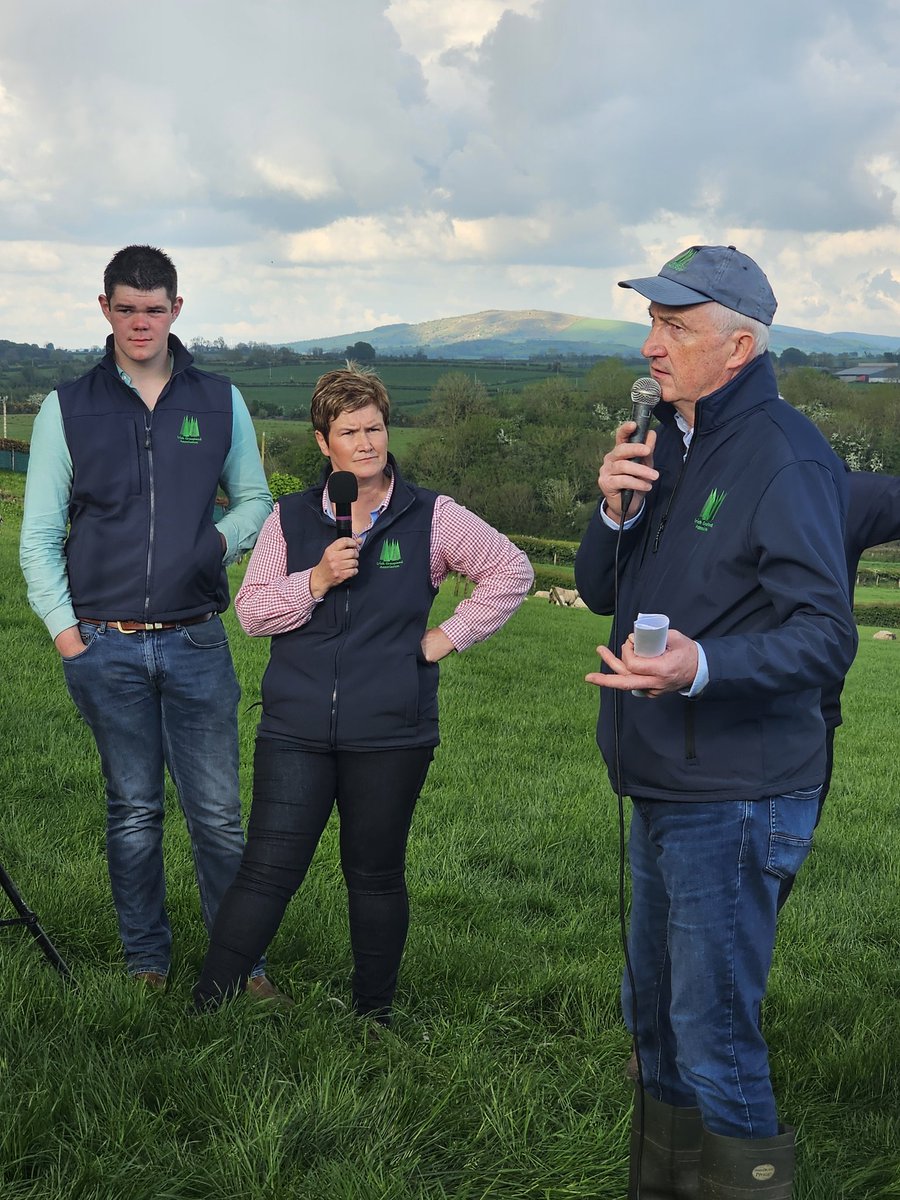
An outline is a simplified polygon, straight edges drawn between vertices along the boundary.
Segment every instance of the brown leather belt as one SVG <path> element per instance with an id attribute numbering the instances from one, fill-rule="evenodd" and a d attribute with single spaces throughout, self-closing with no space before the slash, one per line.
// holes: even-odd
<path id="1" fill-rule="evenodd" d="M 125 634 L 130 634 L 138 632 L 171 630 L 181 626 L 190 626 L 208 621 L 215 615 L 212 611 L 201 615 L 177 621 L 154 622 L 122 621 L 104 620 L 79 616 L 78 620 L 95 626 L 107 626 Z"/>

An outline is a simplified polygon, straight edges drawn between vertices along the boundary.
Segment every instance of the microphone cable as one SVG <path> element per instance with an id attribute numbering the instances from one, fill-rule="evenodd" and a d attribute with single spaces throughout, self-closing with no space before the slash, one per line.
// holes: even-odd
<path id="1" fill-rule="evenodd" d="M 638 1003 L 634 972 L 628 945 L 625 892 L 626 831 L 620 753 L 620 726 L 622 695 L 621 689 L 613 689 L 613 730 L 614 752 L 613 772 L 617 799 L 619 834 L 618 894 L 619 930 L 625 969 L 630 991 L 632 1044 L 636 1066 L 638 1118 L 638 1140 L 635 1164 L 635 1194 L 639 1199 L 645 1130 L 645 1092 L 642 1066 L 638 1040 Z M 654 405 L 661 399 L 661 387 L 657 380 L 650 377 L 636 379 L 631 390 L 632 418 L 636 428 L 627 440 L 631 443 L 643 443 L 646 438 Z M 635 495 L 632 489 L 620 493 L 620 514 L 615 545 L 613 569 L 613 616 L 610 639 L 614 654 L 620 654 L 619 602 L 620 550 L 627 512 Z"/>
<path id="2" fill-rule="evenodd" d="M 618 904 L 619 932 L 625 970 L 629 985 L 630 993 L 632 1047 L 637 1069 L 635 1100 L 638 1106 L 638 1140 L 635 1164 L 635 1195 L 639 1200 L 641 1192 L 641 1170 L 643 1155 L 645 1128 L 644 1080 L 638 1038 L 638 999 L 633 967 L 629 950 L 626 910 L 626 835 L 620 752 L 620 723 L 622 690 L 613 688 L 613 730 L 615 790 L 617 799 L 619 844 L 618 863 Z M 610 639 L 614 654 L 619 654 L 621 643 L 619 633 L 619 586 L 620 574 L 619 555 L 627 508 L 622 508 L 616 538 L 613 571 L 613 616 Z"/>

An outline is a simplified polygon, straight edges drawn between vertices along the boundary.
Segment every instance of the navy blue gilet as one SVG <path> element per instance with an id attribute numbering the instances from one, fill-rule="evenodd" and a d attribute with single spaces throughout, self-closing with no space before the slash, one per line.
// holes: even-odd
<path id="1" fill-rule="evenodd" d="M 430 577 L 431 526 L 436 494 L 405 483 L 391 457 L 395 480 L 390 504 L 368 534 L 360 552 L 359 573 L 347 583 L 331 589 L 302 628 L 272 637 L 270 659 L 262 683 L 263 713 L 258 729 L 260 736 L 288 738 L 308 748 L 372 750 L 433 746 L 439 742 L 437 697 L 439 666 L 425 661 L 420 648 L 435 593 Z M 322 486 L 279 498 L 282 531 L 287 545 L 287 572 L 292 573 L 314 567 L 335 535 L 335 525 L 322 512 Z"/>
<path id="2" fill-rule="evenodd" d="M 60 408 L 73 471 L 66 550 L 69 587 L 76 616 L 113 620 L 170 621 L 226 609 L 229 598 L 220 537 L 212 520 L 220 476 L 232 442 L 232 390 L 228 379 L 198 370 L 181 342 L 170 334 L 168 344 L 174 356 L 173 374 L 151 412 L 136 392 L 119 377 L 110 337 L 105 358 L 87 374 L 58 388 Z"/>

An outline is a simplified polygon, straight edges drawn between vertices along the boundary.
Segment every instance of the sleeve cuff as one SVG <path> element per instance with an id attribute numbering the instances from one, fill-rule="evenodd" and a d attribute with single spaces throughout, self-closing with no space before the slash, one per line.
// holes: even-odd
<path id="1" fill-rule="evenodd" d="M 709 673 L 707 657 L 700 643 L 695 641 L 698 654 L 698 664 L 696 674 L 690 688 L 680 693 L 687 698 L 698 698 L 709 682 Z"/>
<path id="2" fill-rule="evenodd" d="M 614 520 L 607 512 L 606 507 L 606 499 L 601 502 L 599 509 L 599 516 L 606 527 L 616 532 L 620 529 L 619 522 Z M 624 532 L 630 529 L 642 518 L 644 512 L 645 504 L 643 501 L 637 513 L 631 518 L 626 520 L 622 527 Z"/>

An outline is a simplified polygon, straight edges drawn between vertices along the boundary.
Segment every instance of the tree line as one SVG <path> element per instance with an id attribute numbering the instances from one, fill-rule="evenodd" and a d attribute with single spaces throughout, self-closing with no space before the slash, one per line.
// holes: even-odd
<path id="1" fill-rule="evenodd" d="M 421 411 L 405 414 L 397 404 L 393 424 L 418 426 L 416 439 L 406 445 L 400 463 L 411 480 L 451 495 L 504 531 L 551 538 L 579 538 L 595 505 L 597 469 L 619 423 L 630 417 L 630 389 L 635 378 L 646 371 L 634 362 L 605 357 L 583 372 L 554 375 L 516 390 L 490 392 L 471 370 L 446 369 L 431 387 L 428 405 Z M 786 350 L 775 362 L 781 392 L 787 400 L 809 416 L 852 468 L 900 473 L 900 409 L 896 384 L 851 384 L 830 376 L 820 365 L 801 364 Z M 0 394 L 7 398 L 7 411 L 35 411 L 47 390 L 67 378 L 75 377 L 97 359 L 98 349 L 74 352 L 0 341 Z M 266 438 L 265 466 L 281 491 L 313 483 L 320 475 L 322 458 L 303 415 L 302 425 L 286 421 Z M 292 350 L 249 343 L 229 349 L 220 338 L 215 343 L 191 343 L 201 360 L 225 356 L 231 361 L 261 366 L 283 365 L 301 358 Z"/>
<path id="2" fill-rule="evenodd" d="M 606 358 L 577 380 L 558 376 L 525 386 L 521 391 L 489 396 L 484 385 L 470 374 L 450 370 L 433 386 L 429 408 L 412 420 L 423 430 L 402 456 L 401 468 L 412 481 L 450 495 L 504 531 L 550 538 L 579 539 L 596 504 L 598 465 L 613 441 L 616 427 L 631 416 L 630 390 L 638 371 L 620 360 Z M 852 385 L 831 377 L 815 367 L 779 371 L 779 389 L 787 400 L 809 416 L 852 469 L 900 473 L 900 410 L 895 385 Z M 308 486 L 321 472 L 321 457 L 311 435 L 269 441 L 270 463 L 290 483 Z"/>

